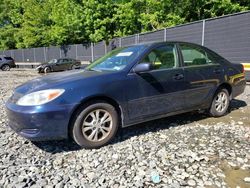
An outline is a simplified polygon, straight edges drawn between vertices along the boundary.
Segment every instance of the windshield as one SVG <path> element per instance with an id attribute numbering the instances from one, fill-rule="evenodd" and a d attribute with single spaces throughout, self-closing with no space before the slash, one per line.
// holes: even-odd
<path id="1" fill-rule="evenodd" d="M 116 49 L 110 52 L 104 56 L 98 59 L 91 64 L 87 67 L 86 66 L 86 70 L 101 71 L 118 71 L 123 69 L 140 55 L 145 48 L 147 46 L 143 45 L 137 45 L 139 46 L 135 46 L 120 48 Z"/>
<path id="2" fill-rule="evenodd" d="M 53 59 L 49 61 L 48 64 L 52 64 L 57 62 L 57 60 L 55 59 Z"/>

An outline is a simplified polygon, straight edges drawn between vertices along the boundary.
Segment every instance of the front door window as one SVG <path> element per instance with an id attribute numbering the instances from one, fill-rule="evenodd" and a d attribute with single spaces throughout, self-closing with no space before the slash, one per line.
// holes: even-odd
<path id="1" fill-rule="evenodd" d="M 158 47 L 152 50 L 149 54 L 145 56 L 141 62 L 144 63 L 152 63 L 154 69 L 167 69 L 177 67 L 177 54 L 176 49 L 174 45 L 168 44 L 170 45 L 166 45 L 159 47 Z"/>

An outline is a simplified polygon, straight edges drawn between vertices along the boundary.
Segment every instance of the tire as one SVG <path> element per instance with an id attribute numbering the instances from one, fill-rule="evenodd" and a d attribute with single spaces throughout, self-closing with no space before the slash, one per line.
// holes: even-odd
<path id="1" fill-rule="evenodd" d="M 71 70 L 73 70 L 77 68 L 75 67 L 77 66 L 73 65 L 71 66 Z"/>
<path id="2" fill-rule="evenodd" d="M 5 64 L 1 67 L 2 71 L 10 71 L 10 65 L 6 64 Z"/>
<path id="3" fill-rule="evenodd" d="M 43 71 L 44 73 L 48 73 L 51 72 L 51 68 L 49 67 L 45 67 Z"/>
<path id="4" fill-rule="evenodd" d="M 209 111 L 210 115 L 214 117 L 218 117 L 222 116 L 226 114 L 228 110 L 230 102 L 230 99 L 229 94 L 227 89 L 223 88 L 221 89 L 219 89 L 215 94 Z"/>
<path id="5" fill-rule="evenodd" d="M 119 125 L 118 116 L 117 112 L 113 106 L 107 103 L 100 101 L 96 101 L 83 106 L 76 112 L 76 114 L 73 119 L 71 129 L 71 136 L 78 145 L 87 149 L 98 148 L 107 144 L 113 139 L 116 134 Z"/>

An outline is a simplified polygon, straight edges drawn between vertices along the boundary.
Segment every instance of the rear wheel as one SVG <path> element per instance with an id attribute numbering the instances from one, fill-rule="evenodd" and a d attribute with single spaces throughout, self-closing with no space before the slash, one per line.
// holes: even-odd
<path id="1" fill-rule="evenodd" d="M 215 117 L 219 117 L 225 115 L 227 113 L 230 101 L 230 99 L 229 95 L 228 90 L 223 88 L 224 89 L 219 89 L 216 93 L 214 97 L 209 111 L 211 115 Z"/>
<path id="2" fill-rule="evenodd" d="M 110 142 L 115 135 L 117 131 L 118 127 L 118 115 L 114 107 L 108 103 L 102 102 L 95 102 L 88 105 L 84 105 L 83 107 L 79 109 L 73 121 L 71 132 L 72 137 L 76 143 L 82 147 L 87 148 L 98 148 Z"/>
<path id="3" fill-rule="evenodd" d="M 5 64 L 1 67 L 2 71 L 9 71 L 10 70 L 10 66 L 7 64 Z"/>

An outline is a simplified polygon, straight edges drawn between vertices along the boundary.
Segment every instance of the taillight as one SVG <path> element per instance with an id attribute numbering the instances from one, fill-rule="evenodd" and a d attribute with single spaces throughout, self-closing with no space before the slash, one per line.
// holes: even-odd
<path id="1" fill-rule="evenodd" d="M 245 68 L 243 63 L 242 66 L 242 72 L 245 76 Z"/>

